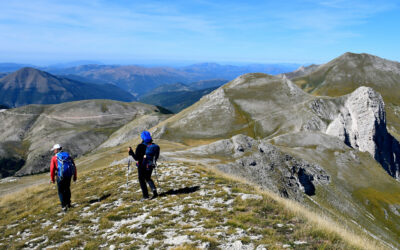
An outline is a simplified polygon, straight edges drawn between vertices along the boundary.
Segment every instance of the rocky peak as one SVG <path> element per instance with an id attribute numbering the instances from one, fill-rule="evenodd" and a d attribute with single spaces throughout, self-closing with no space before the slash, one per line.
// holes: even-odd
<path id="1" fill-rule="evenodd" d="M 336 118 L 330 123 L 326 130 L 326 134 L 337 136 L 348 145 L 363 152 L 368 152 L 380 163 L 389 174 L 399 180 L 399 173 L 400 169 L 399 164 L 400 151 L 399 142 L 388 133 L 386 126 L 386 120 L 385 107 L 382 96 L 371 88 L 367 87 L 360 87 L 352 93 L 348 95 Z"/>
<path id="2" fill-rule="evenodd" d="M 46 72 L 42 71 L 30 67 L 26 67 L 19 70 L 8 75 L 1 79 L 0 83 L 3 83 L 3 89 L 32 89 L 34 88 L 44 92 L 49 89 L 49 84 L 59 82 L 59 80 L 54 76 Z"/>

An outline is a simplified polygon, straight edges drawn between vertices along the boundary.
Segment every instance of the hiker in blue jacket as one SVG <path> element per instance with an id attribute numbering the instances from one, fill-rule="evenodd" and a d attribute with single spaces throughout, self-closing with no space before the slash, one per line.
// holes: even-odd
<path id="1" fill-rule="evenodd" d="M 158 197 L 156 186 L 151 178 L 152 172 L 155 167 L 155 161 L 159 158 L 160 149 L 158 145 L 153 143 L 151 135 L 148 131 L 142 131 L 141 136 L 142 142 L 137 146 L 135 152 L 129 146 L 128 153 L 137 161 L 138 173 L 138 177 L 143 196 L 142 200 L 149 199 L 148 188 L 147 190 L 146 181 L 151 189 L 153 193 L 152 199 Z"/>

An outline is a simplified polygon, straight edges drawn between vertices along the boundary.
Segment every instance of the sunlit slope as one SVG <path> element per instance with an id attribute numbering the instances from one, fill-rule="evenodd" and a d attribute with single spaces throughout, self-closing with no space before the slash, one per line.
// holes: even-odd
<path id="1" fill-rule="evenodd" d="M 361 87 L 348 95 L 337 97 L 317 97 L 305 93 L 289 80 L 263 74 L 247 74 L 238 78 L 203 98 L 197 103 L 158 125 L 154 130 L 154 136 L 195 146 L 201 144 L 202 146 L 168 154 L 173 159 L 203 162 L 215 166 L 225 172 L 242 177 L 286 197 L 298 200 L 329 214 L 343 223 L 350 223 L 352 227 L 361 228 L 390 245 L 399 247 L 397 240 L 400 235 L 398 209 L 400 202 L 393 194 L 400 191 L 400 187 L 395 178 L 398 171 L 398 159 L 391 162 L 396 170 L 392 178 L 374 158 L 379 159 L 378 154 L 399 155 L 398 146 L 388 147 L 379 140 L 387 141 L 394 145 L 399 145 L 386 130 L 385 107 L 381 96 L 370 88 Z M 310 188 L 316 190 L 308 192 Z"/>
<path id="2" fill-rule="evenodd" d="M 236 247 L 270 247 L 278 249 L 289 247 L 343 249 L 374 248 L 382 246 L 347 230 L 311 212 L 299 205 L 282 200 L 271 194 L 259 191 L 251 185 L 221 176 L 196 165 L 177 162 L 160 162 L 158 171 L 160 197 L 155 200 L 140 202 L 141 193 L 138 184 L 136 171 L 131 172 L 126 183 L 126 166 L 123 162 L 110 165 L 114 159 L 119 160 L 127 155 L 125 146 L 119 146 L 107 150 L 82 157 L 78 162 L 79 179 L 77 183 L 72 184 L 72 203 L 74 207 L 64 214 L 61 210 L 55 188 L 46 184 L 20 192 L 16 197 L 7 196 L 0 198 L 0 230 L 3 232 L 0 237 L 0 246 L 4 248 L 109 248 L 113 247 L 156 248 L 181 247 L 182 249 L 205 248 L 217 248 L 228 249 Z M 164 142 L 160 142 L 162 148 L 168 147 Z"/>
<path id="3" fill-rule="evenodd" d="M 36 173 L 44 171 L 49 168 L 49 163 L 51 155 L 50 149 L 55 143 L 59 143 L 74 156 L 79 156 L 91 151 L 108 139 L 111 134 L 126 124 L 147 115 L 152 115 L 154 119 L 158 121 L 166 118 L 157 107 L 150 105 L 138 103 L 129 103 L 107 100 L 88 100 L 52 105 L 31 105 L 13 109 L 5 110 L 0 113 L 0 118 L 2 122 L 0 129 L 0 154 L 3 161 L 1 167 L 2 170 L 10 166 L 9 162 L 16 162 L 21 164 L 10 164 L 17 167 L 7 172 L 11 175 L 17 171 L 19 175 Z M 146 126 L 145 122 L 142 122 L 141 128 L 147 128 L 154 125 L 154 121 Z"/>
<path id="4" fill-rule="evenodd" d="M 339 96 L 350 93 L 361 86 L 366 86 L 371 87 L 382 95 L 386 104 L 388 127 L 398 139 L 400 132 L 400 63 L 388 60 L 367 54 L 346 53 L 341 56 L 323 65 L 321 65 L 314 71 L 304 76 L 292 79 L 294 83 L 301 87 L 304 90 L 314 95 Z"/>

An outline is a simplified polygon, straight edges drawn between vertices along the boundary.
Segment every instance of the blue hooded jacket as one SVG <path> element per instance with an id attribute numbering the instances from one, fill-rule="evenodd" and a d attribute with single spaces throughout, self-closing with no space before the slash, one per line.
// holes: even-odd
<path id="1" fill-rule="evenodd" d="M 152 141 L 152 138 L 150 132 L 146 131 L 143 131 L 141 134 L 141 139 L 146 143 L 148 143 Z"/>

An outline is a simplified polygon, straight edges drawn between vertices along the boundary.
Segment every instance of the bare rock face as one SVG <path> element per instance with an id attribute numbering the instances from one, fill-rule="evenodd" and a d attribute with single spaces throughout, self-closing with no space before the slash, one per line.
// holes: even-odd
<path id="1" fill-rule="evenodd" d="M 326 185 L 330 183 L 330 176 L 322 167 L 316 164 L 310 163 L 304 160 L 285 153 L 281 151 L 276 147 L 264 140 L 256 142 L 256 151 L 248 152 L 238 159 L 233 163 L 220 165 L 216 166 L 221 170 L 225 172 L 243 177 L 263 187 L 278 193 L 283 197 L 294 199 L 300 201 L 304 199 L 303 193 L 309 196 L 315 195 L 317 185 Z"/>
<path id="2" fill-rule="evenodd" d="M 340 110 L 338 116 L 331 122 L 327 128 L 326 133 L 330 135 L 337 136 L 349 146 L 364 152 L 370 153 L 383 167 L 390 175 L 400 180 L 400 159 L 400 149 L 398 141 L 389 134 L 386 127 L 386 123 L 385 106 L 381 95 L 368 87 L 360 87 L 348 96 Z"/>
<path id="3" fill-rule="evenodd" d="M 210 144 L 197 147 L 188 150 L 171 153 L 164 153 L 163 157 L 178 158 L 186 156 L 197 157 L 221 156 L 225 159 L 229 159 L 229 163 L 216 164 L 217 169 L 226 173 L 241 177 L 268 189 L 280 194 L 281 196 L 298 200 L 304 200 L 303 193 L 312 197 L 315 193 L 318 185 L 326 185 L 330 183 L 330 177 L 321 166 L 282 152 L 279 148 L 272 145 L 266 140 L 257 140 L 244 135 L 240 134 L 228 139 L 220 140 Z"/>

